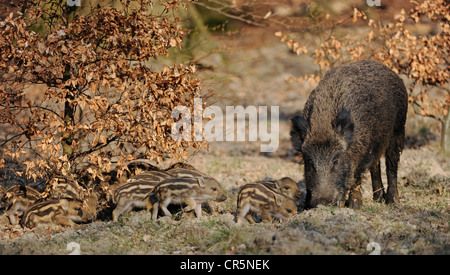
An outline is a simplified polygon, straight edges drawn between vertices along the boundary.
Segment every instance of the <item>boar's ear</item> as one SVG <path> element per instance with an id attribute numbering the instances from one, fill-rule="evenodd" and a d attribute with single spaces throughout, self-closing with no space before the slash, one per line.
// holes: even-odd
<path id="1" fill-rule="evenodd" d="M 67 210 L 69 206 L 69 204 L 68 200 L 64 199 L 61 199 L 60 202 L 60 204 L 63 210 Z"/>
<path id="2" fill-rule="evenodd" d="M 353 120 L 349 111 L 345 109 L 342 109 L 337 115 L 334 127 L 336 132 L 345 139 L 346 142 L 349 143 L 353 141 L 354 125 Z"/>
<path id="3" fill-rule="evenodd" d="M 199 186 L 203 188 L 204 187 L 205 187 L 204 179 L 200 177 L 198 177 L 197 179 L 196 177 Z"/>
<path id="4" fill-rule="evenodd" d="M 291 140 L 293 146 L 296 151 L 301 151 L 302 145 L 306 137 L 307 129 L 307 122 L 303 116 L 299 115 L 295 115 L 295 116 L 291 118 L 291 124 L 292 122 L 290 134 Z"/>
<path id="5" fill-rule="evenodd" d="M 281 207 L 282 203 L 282 199 L 281 199 L 277 196 L 275 196 L 275 202 L 277 206 Z"/>

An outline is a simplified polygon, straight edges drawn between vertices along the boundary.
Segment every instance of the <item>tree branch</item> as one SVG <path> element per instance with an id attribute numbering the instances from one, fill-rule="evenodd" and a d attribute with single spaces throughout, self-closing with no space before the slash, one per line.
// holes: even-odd
<path id="1" fill-rule="evenodd" d="M 83 152 L 72 154 L 69 157 L 69 161 L 71 161 L 77 158 L 82 157 L 83 157 L 90 154 L 107 146 L 112 142 L 118 139 L 118 136 L 114 136 L 107 139 L 106 143 L 99 144 L 92 148 L 84 152 Z"/>
<path id="2" fill-rule="evenodd" d="M 0 147 L 2 147 L 8 143 L 10 141 L 14 139 L 23 135 L 24 135 L 23 131 L 22 133 L 17 134 L 10 138 L 6 140 L 1 144 L 0 143 Z"/>

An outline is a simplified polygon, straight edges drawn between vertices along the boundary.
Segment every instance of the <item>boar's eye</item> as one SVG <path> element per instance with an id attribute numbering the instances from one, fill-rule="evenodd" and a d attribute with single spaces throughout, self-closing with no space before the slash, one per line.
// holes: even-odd
<path id="1" fill-rule="evenodd" d="M 332 169 L 336 169 L 338 164 L 339 164 L 340 156 L 340 154 L 338 154 L 333 157 Z"/>
<path id="2" fill-rule="evenodd" d="M 338 163 L 339 160 L 337 159 L 336 158 L 333 162 L 333 166 L 335 167 Z"/>
<path id="3" fill-rule="evenodd" d="M 215 187 L 210 188 L 213 190 L 211 191 L 217 191 L 217 188 Z"/>

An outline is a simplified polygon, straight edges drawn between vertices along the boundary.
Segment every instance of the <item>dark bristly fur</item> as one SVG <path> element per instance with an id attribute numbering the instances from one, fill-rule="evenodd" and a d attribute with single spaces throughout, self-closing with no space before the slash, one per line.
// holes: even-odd
<path id="1" fill-rule="evenodd" d="M 304 107 L 303 114 L 292 117 L 291 140 L 294 148 L 303 154 L 305 166 L 305 181 L 307 189 L 307 196 L 306 201 L 307 207 L 314 207 L 320 204 L 338 203 L 345 200 L 348 193 L 347 205 L 354 208 L 360 207 L 362 202 L 360 187 L 362 173 L 369 169 L 372 177 L 373 193 L 374 200 L 381 202 L 384 198 L 387 203 L 394 203 L 398 201 L 397 181 L 397 171 L 400 154 L 403 149 L 407 108 L 407 94 L 403 81 L 390 69 L 378 62 L 368 60 L 355 62 L 342 66 L 334 68 L 329 71 L 311 94 Z M 388 182 L 388 188 L 385 194 L 381 180 L 380 159 L 384 154 L 386 161 L 386 171 Z"/>

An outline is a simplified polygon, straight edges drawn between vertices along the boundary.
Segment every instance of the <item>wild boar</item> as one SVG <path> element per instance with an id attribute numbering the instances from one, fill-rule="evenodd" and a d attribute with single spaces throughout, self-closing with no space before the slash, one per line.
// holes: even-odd
<path id="1" fill-rule="evenodd" d="M 21 217 L 28 208 L 36 202 L 43 199 L 45 196 L 33 188 L 28 186 L 22 185 L 16 185 L 7 189 L 5 192 L 4 198 L 7 211 L 6 212 L 11 224 L 14 225 L 19 224 L 15 216 Z"/>
<path id="2" fill-rule="evenodd" d="M 294 180 L 288 177 L 284 177 L 278 180 L 269 180 L 257 182 L 257 183 L 265 185 L 280 192 L 289 197 L 295 201 L 299 200 L 302 198 L 303 192 Z"/>
<path id="3" fill-rule="evenodd" d="M 162 170 L 156 169 L 150 171 L 146 171 L 142 173 L 132 176 L 127 182 L 138 180 L 150 180 L 152 181 L 157 180 L 161 181 L 171 177 L 206 177 L 208 176 L 197 170 L 191 165 L 184 163 L 179 162 L 174 164 L 173 164 L 166 169 Z M 144 160 L 139 160 L 142 161 Z"/>
<path id="4" fill-rule="evenodd" d="M 258 184 L 262 184 L 275 190 L 285 195 L 294 200 L 297 206 L 299 212 L 304 210 L 305 201 L 306 195 L 306 188 L 304 185 L 304 181 L 301 181 L 297 184 L 292 178 L 288 177 L 284 177 L 278 180 L 268 180 L 257 182 Z"/>
<path id="5" fill-rule="evenodd" d="M 126 162 L 128 170 L 130 171 L 129 176 L 135 175 L 139 173 L 141 171 L 156 171 L 160 170 L 159 168 L 154 165 L 154 163 L 146 159 L 138 159 L 130 161 Z"/>
<path id="6" fill-rule="evenodd" d="M 280 219 L 289 217 L 297 213 L 297 206 L 294 200 L 272 188 L 267 185 L 259 183 L 250 183 L 241 187 L 238 194 L 237 203 L 236 221 L 239 225 L 244 217 L 249 223 L 254 223 L 254 216 L 260 214 L 263 216 L 263 222 L 269 222 L 276 218 Z"/>
<path id="7" fill-rule="evenodd" d="M 167 217 L 172 215 L 167 208 L 170 203 L 179 204 L 184 203 L 188 205 L 183 210 L 186 212 L 194 209 L 197 218 L 200 218 L 202 214 L 201 209 L 201 203 L 210 200 L 221 202 L 227 199 L 221 187 L 218 183 L 214 182 L 207 178 L 197 177 L 199 178 L 172 178 L 163 181 L 156 186 L 152 192 L 154 192 L 158 201 L 151 206 L 148 204 L 148 210 L 152 209 L 152 219 L 156 220 L 157 218 L 159 207 Z"/>
<path id="8" fill-rule="evenodd" d="M 197 169 L 193 166 L 189 164 L 181 162 L 176 162 L 178 163 L 175 163 L 171 165 L 166 169 L 164 170 L 167 171 L 177 168 L 182 168 L 191 170 L 195 170 Z"/>
<path id="9" fill-rule="evenodd" d="M 72 226 L 76 223 L 87 222 L 95 218 L 96 214 L 96 197 L 90 197 L 84 202 L 79 200 L 65 199 L 50 200 L 34 204 L 25 213 L 20 222 L 22 227 L 33 228 L 40 224 L 71 226 Z"/>
<path id="10" fill-rule="evenodd" d="M 170 174 L 165 171 L 157 170 L 153 170 L 155 171 L 147 171 L 136 175 L 127 180 L 127 182 L 130 182 L 138 180 L 160 181 L 161 181 L 170 177 L 172 177 Z"/>
<path id="11" fill-rule="evenodd" d="M 346 205 L 353 208 L 359 208 L 362 204 L 362 198 L 360 188 L 362 174 L 369 168 L 372 177 L 373 195 L 374 200 L 380 202 L 384 199 L 388 203 L 398 202 L 397 179 L 398 162 L 404 145 L 405 125 L 408 103 L 408 96 L 403 82 L 394 72 L 384 65 L 376 61 L 364 60 L 333 68 L 327 73 L 310 95 L 304 107 L 303 114 L 294 116 L 291 120 L 292 124 L 290 133 L 293 146 L 297 151 L 301 152 L 304 160 L 304 177 L 307 190 L 306 207 L 314 207 L 320 204 L 340 204 L 345 201 Z M 386 162 L 386 170 L 388 185 L 386 194 L 381 180 L 380 158 L 384 155 Z"/>
<path id="12" fill-rule="evenodd" d="M 87 190 L 80 185 L 77 181 L 69 177 L 61 176 L 56 176 L 53 180 L 46 188 L 46 190 L 49 194 L 51 199 L 57 199 L 64 198 L 84 200 L 88 195 Z"/>
<path id="13" fill-rule="evenodd" d="M 166 173 L 167 173 L 173 177 L 181 178 L 182 177 L 193 177 L 191 178 L 198 177 L 202 177 L 204 178 L 209 177 L 209 176 L 195 169 L 186 168 L 180 167 L 176 167 L 166 171 Z"/>
<path id="14" fill-rule="evenodd" d="M 116 188 L 114 192 L 113 201 L 117 206 L 113 212 L 113 220 L 116 221 L 121 214 L 129 212 L 134 208 L 142 208 L 146 207 L 148 211 L 151 211 L 156 200 L 155 194 L 151 192 L 156 185 L 165 180 L 171 178 L 194 178 L 201 177 L 206 185 L 217 188 L 219 184 L 216 180 L 198 171 L 191 165 L 183 163 L 176 163 L 164 170 L 159 170 L 147 171 L 132 177 L 124 184 Z"/>
<path id="15" fill-rule="evenodd" d="M 115 190 L 113 198 L 113 202 L 117 205 L 113 213 L 113 221 L 117 221 L 118 218 L 121 214 L 129 212 L 135 207 L 140 208 L 145 208 L 147 205 L 147 198 L 153 189 L 161 181 L 157 180 L 147 180 L 141 179 L 128 182 L 123 185 L 119 187 Z"/>

